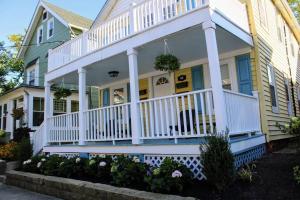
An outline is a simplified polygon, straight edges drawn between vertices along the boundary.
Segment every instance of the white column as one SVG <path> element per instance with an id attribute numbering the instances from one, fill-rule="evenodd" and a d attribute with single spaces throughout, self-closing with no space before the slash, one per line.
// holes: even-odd
<path id="1" fill-rule="evenodd" d="M 220 66 L 218 51 L 216 36 L 215 29 L 216 31 L 216 25 L 211 21 L 207 21 L 203 23 L 203 29 L 205 33 L 206 44 L 208 57 L 209 67 L 211 79 L 213 98 L 214 107 L 217 132 L 220 133 L 226 131 L 227 127 L 227 120 L 226 107 L 223 88 L 222 86 L 222 82 Z"/>
<path id="2" fill-rule="evenodd" d="M 71 97 L 69 97 L 71 96 L 67 97 L 66 104 L 67 107 L 66 108 L 67 113 L 71 113 Z"/>
<path id="3" fill-rule="evenodd" d="M 132 134 L 132 143 L 134 144 L 138 144 L 142 141 L 140 141 L 141 126 L 140 117 L 140 113 L 138 104 L 139 98 L 139 83 L 138 74 L 137 51 L 133 49 L 128 49 L 127 52 L 129 64 L 129 70 L 130 86 L 131 106 L 131 120 L 132 130 L 131 128 Z"/>
<path id="4" fill-rule="evenodd" d="M 7 117 L 7 124 L 6 122 L 7 127 L 7 131 L 11 133 L 10 138 L 11 139 L 13 139 L 14 125 L 13 127 L 14 121 L 13 123 L 14 119 L 12 116 L 12 114 L 14 107 L 14 100 L 9 100 L 7 107 L 7 112 L 8 110 Z"/>
<path id="5" fill-rule="evenodd" d="M 44 107 L 44 131 L 43 142 L 43 146 L 46 146 L 48 142 L 47 140 L 50 126 L 49 121 L 48 119 L 52 116 L 51 105 L 51 83 L 49 82 L 45 82 L 45 90 Z M 33 100 L 32 102 L 32 107 L 33 105 Z"/>
<path id="6" fill-rule="evenodd" d="M 84 145 L 85 126 L 84 111 L 86 111 L 86 104 L 87 106 L 86 98 L 86 70 L 82 68 L 80 68 L 79 70 L 78 68 L 79 82 L 79 145 Z"/>
<path id="7" fill-rule="evenodd" d="M 28 120 L 29 106 L 28 108 L 29 101 L 29 97 L 28 93 L 25 92 L 23 96 L 23 109 L 24 113 L 23 122 L 24 123 L 28 126 Z"/>

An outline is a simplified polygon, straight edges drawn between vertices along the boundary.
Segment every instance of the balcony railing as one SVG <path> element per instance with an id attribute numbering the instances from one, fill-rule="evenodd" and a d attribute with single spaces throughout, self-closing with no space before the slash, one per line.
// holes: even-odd
<path id="1" fill-rule="evenodd" d="M 54 49 L 49 51 L 49 58 L 48 69 L 51 71 L 92 52 L 108 46 L 121 40 L 131 35 L 139 33 L 159 24 L 174 18 L 188 13 L 194 10 L 203 8 L 208 5 L 227 17 L 243 29 L 247 31 L 249 30 L 247 15 L 245 5 L 237 0 L 226 0 L 226 4 L 223 0 L 149 0 L 133 6 L 130 9 L 108 21 L 103 23 L 92 29 Z"/>
<path id="2" fill-rule="evenodd" d="M 217 122 L 214 114 L 213 95 L 211 89 L 197 91 L 139 101 L 140 115 L 141 129 L 138 133 L 140 139 L 147 140 L 172 139 L 176 142 L 179 138 L 197 138 L 204 137 L 216 131 L 216 126 Z M 130 103 L 123 104 L 88 110 L 84 112 L 84 142 L 111 142 L 114 144 L 118 141 L 132 141 L 132 135 L 130 109 L 131 109 Z M 239 134 L 243 134 L 260 131 L 259 103 L 257 96 L 251 96 L 224 90 L 228 130 L 230 135 Z M 73 143 L 79 141 L 79 120 L 78 113 L 64 114 L 66 115 L 55 116 L 49 119 L 48 143 Z"/>

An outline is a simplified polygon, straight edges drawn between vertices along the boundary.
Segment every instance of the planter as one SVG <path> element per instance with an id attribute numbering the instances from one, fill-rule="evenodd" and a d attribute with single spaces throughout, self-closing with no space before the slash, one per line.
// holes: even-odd
<path id="1" fill-rule="evenodd" d="M 131 189 L 121 188 L 115 187 L 113 186 L 70 179 L 57 177 L 53 177 L 29 173 L 17 171 L 8 171 L 6 174 L 7 178 L 6 180 L 6 184 L 15 186 L 19 187 L 36 192 L 57 197 L 68 200 L 81 200 L 79 199 L 90 200 L 98 199 L 105 200 L 133 200 L 152 200 L 163 199 L 181 200 L 185 199 L 190 200 L 194 200 L 195 198 L 188 197 L 188 198 L 178 196 L 170 195 L 166 195 L 141 191 Z"/>

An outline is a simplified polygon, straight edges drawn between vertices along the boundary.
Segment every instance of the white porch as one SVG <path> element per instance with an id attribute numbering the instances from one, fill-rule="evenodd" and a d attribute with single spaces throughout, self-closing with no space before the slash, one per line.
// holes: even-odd
<path id="1" fill-rule="evenodd" d="M 203 138 L 214 132 L 224 133 L 228 131 L 229 135 L 250 135 L 261 134 L 258 94 L 253 91 L 253 96 L 240 93 L 241 89 L 238 84 L 234 57 L 250 52 L 252 43 L 245 6 L 236 0 L 230 0 L 225 5 L 220 1 L 189 1 L 192 6 L 188 6 L 186 1 L 171 1 L 152 0 L 140 5 L 135 5 L 127 12 L 85 33 L 81 36 L 49 52 L 49 71 L 46 76 L 45 91 L 45 123 L 35 134 L 37 140 L 44 142 L 35 148 L 45 146 L 49 149 L 53 145 L 97 146 L 158 144 L 162 141 L 177 144 L 184 140 Z M 155 92 L 153 86 L 154 78 L 164 74 L 153 69 L 153 63 L 156 56 L 164 52 L 164 40 L 167 40 L 171 52 L 179 58 L 182 64 L 181 69 L 201 65 L 204 72 L 204 84 L 202 88 L 197 88 L 187 91 L 175 88 L 165 89 L 163 93 Z M 62 79 L 69 84 L 75 84 L 79 86 L 79 112 L 56 116 L 51 116 L 49 98 L 51 84 L 61 83 Z M 130 100 L 114 103 L 94 109 L 88 110 L 86 96 L 87 86 L 96 86 L 100 88 L 112 88 L 123 83 L 124 92 L 130 96 Z M 224 90 L 220 65 L 227 59 L 235 68 L 230 72 L 231 90 Z M 139 77 L 149 79 L 149 96 L 145 100 L 140 99 Z M 113 79 L 107 75 L 111 71 L 119 71 L 119 76 Z M 126 87 L 126 82 L 130 83 L 130 92 Z M 169 79 L 175 85 L 176 79 Z"/>

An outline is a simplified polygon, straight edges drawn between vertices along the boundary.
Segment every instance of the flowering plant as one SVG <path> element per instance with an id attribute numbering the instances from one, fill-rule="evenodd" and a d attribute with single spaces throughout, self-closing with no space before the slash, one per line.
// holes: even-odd
<path id="1" fill-rule="evenodd" d="M 188 186 L 191 182 L 192 178 L 192 174 L 190 170 L 185 166 L 169 158 L 165 158 L 159 168 L 154 168 L 153 171 L 153 175 L 145 178 L 148 183 L 148 184 L 150 188 L 148 189 L 155 192 L 166 193 L 179 193 L 183 191 L 184 187 L 188 187 Z"/>
<path id="2" fill-rule="evenodd" d="M 10 142 L 10 143 L 0 146 L 0 158 L 4 160 L 10 161 L 12 160 L 16 160 L 17 153 L 16 149 L 17 151 L 17 143 L 15 142 Z"/>

